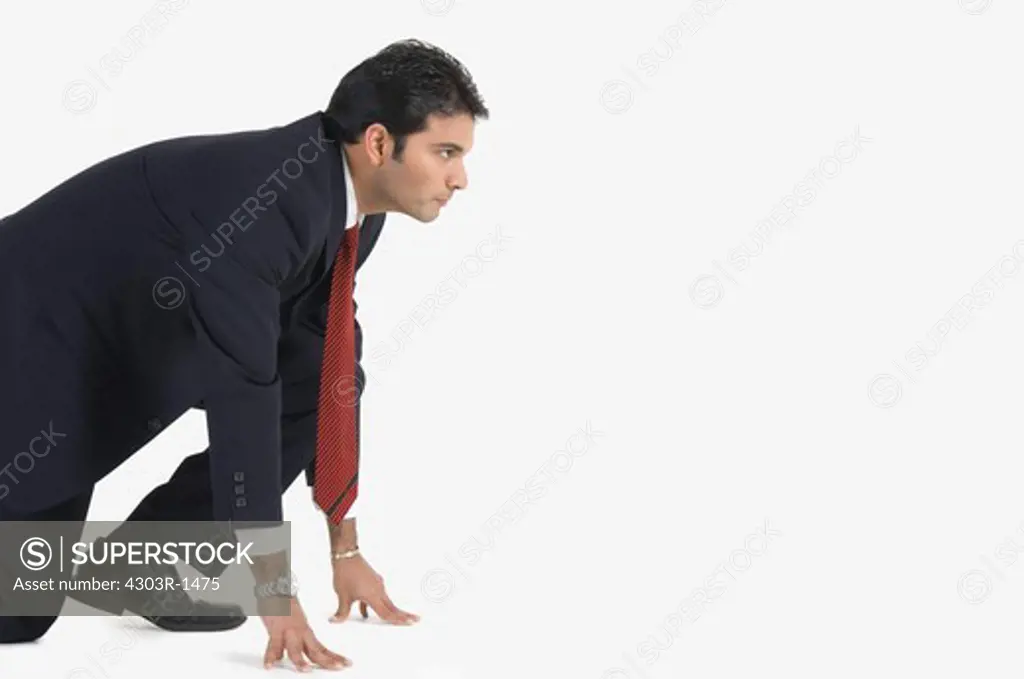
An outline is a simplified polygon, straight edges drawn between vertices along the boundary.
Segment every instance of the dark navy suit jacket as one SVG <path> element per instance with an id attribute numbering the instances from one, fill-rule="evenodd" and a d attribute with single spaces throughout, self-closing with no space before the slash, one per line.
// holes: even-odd
<path id="1" fill-rule="evenodd" d="M 330 119 L 320 112 L 271 129 L 169 139 L 129 150 L 80 172 L 0 222 L 0 500 L 21 514 L 49 507 L 89 488 L 192 407 L 201 407 L 207 414 L 214 521 L 275 522 L 282 520 L 282 447 L 299 447 L 312 484 L 313 428 L 306 426 L 300 441 L 281 441 L 290 417 L 316 409 L 331 269 L 346 225 L 346 195 L 339 136 Z M 381 233 L 385 214 L 368 215 L 361 228 L 357 269 L 362 265 Z M 357 322 L 357 366 L 361 355 L 362 334 Z M 361 368 L 354 379 L 360 390 L 365 382 Z"/>

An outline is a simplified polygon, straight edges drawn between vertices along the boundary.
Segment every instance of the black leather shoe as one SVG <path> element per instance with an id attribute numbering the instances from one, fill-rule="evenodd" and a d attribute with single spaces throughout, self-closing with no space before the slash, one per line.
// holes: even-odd
<path id="1" fill-rule="evenodd" d="M 162 629 L 170 631 L 223 631 L 237 628 L 246 622 L 247 618 L 241 606 L 209 603 L 203 600 L 196 600 L 180 589 L 167 589 L 155 591 L 144 591 L 137 589 L 127 589 L 122 586 L 118 591 L 93 591 L 79 588 L 67 594 L 72 599 L 114 615 L 123 615 L 125 611 L 143 618 Z M 166 564 L 135 565 L 119 564 L 115 566 L 87 562 L 80 565 L 74 577 L 74 581 L 91 582 L 93 578 L 100 581 L 117 580 L 123 583 L 129 578 L 150 578 L 161 579 L 170 577 L 178 583 L 182 579 L 175 568 Z"/>

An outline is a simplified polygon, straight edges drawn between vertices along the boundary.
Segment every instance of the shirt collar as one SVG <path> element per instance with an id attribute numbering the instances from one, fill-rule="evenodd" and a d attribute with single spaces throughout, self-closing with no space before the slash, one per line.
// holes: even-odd
<path id="1" fill-rule="evenodd" d="M 348 161 L 343 148 L 341 153 L 346 193 L 346 229 L 357 225 L 361 225 L 364 219 L 365 215 L 357 212 L 357 203 L 353 184 L 351 177 Z"/>

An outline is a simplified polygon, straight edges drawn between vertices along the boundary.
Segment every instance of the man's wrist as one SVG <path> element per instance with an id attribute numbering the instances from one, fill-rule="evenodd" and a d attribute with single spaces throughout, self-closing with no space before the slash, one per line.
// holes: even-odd
<path id="1" fill-rule="evenodd" d="M 358 538 L 355 518 L 346 518 L 341 523 L 336 525 L 328 521 L 328 528 L 331 550 L 333 552 L 344 552 L 356 549 L 358 548 Z"/>
<path id="2" fill-rule="evenodd" d="M 290 574 L 289 560 L 287 552 L 283 551 L 271 554 L 255 556 L 252 557 L 253 563 L 250 568 L 258 585 L 271 582 Z"/>

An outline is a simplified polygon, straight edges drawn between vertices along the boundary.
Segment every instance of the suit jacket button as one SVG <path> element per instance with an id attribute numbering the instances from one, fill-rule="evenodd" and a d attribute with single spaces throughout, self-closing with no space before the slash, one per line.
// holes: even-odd
<path id="1" fill-rule="evenodd" d="M 160 430 L 162 426 L 160 419 L 154 417 L 149 420 L 147 424 L 149 431 L 156 432 Z"/>
<path id="2" fill-rule="evenodd" d="M 237 507 L 245 507 L 247 503 L 245 498 L 243 497 L 238 497 L 240 498 L 236 498 L 235 505 Z"/>

